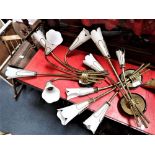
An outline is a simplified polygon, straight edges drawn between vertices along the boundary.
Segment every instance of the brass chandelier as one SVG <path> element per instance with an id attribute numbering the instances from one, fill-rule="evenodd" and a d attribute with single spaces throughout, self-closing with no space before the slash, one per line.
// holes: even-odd
<path id="1" fill-rule="evenodd" d="M 111 57 L 105 42 L 100 28 L 97 28 L 97 30 L 93 30 L 90 32 L 84 28 L 83 29 L 68 49 L 64 57 L 64 60 L 61 60 L 53 51 L 56 47 L 62 43 L 62 38 L 60 33 L 54 30 L 47 31 L 46 38 L 40 29 L 31 35 L 45 50 L 45 54 L 44 55 L 46 60 L 50 65 L 51 67 L 59 72 L 55 74 L 47 73 L 37 73 L 37 72 L 20 69 L 14 66 L 9 66 L 6 71 L 6 75 L 8 78 L 12 78 L 36 76 L 47 76 L 56 77 L 47 82 L 45 87 L 42 93 L 42 98 L 48 103 L 52 103 L 58 101 L 60 97 L 60 90 L 51 83 L 56 80 L 73 80 L 86 87 L 75 88 L 66 88 L 66 92 L 68 100 L 75 97 L 82 96 L 98 92 L 101 92 L 101 93 L 97 96 L 76 104 L 62 108 L 57 110 L 57 116 L 61 121 L 62 125 L 66 125 L 75 117 L 80 114 L 87 109 L 89 105 L 95 102 L 106 95 L 114 91 L 115 93 L 95 112 L 87 119 L 83 123 L 88 129 L 95 133 L 99 125 L 102 121 L 107 111 L 110 107 L 113 100 L 117 95 L 121 95 L 120 104 L 125 113 L 133 116 L 136 124 L 139 127 L 143 127 L 147 128 L 149 123 L 148 118 L 144 114 L 146 104 L 142 96 L 135 94 L 131 93 L 130 89 L 141 85 L 141 76 L 150 69 L 145 69 L 151 64 L 142 64 L 138 69 L 132 70 L 129 74 L 127 70 L 125 72 L 125 50 L 120 50 L 116 51 L 117 58 L 122 72 L 121 76 L 119 76 L 111 60 Z M 92 54 L 87 55 L 83 61 L 83 63 L 91 68 L 90 70 L 81 70 L 72 66 L 72 65 L 68 63 L 67 59 L 71 52 L 87 41 L 87 40 L 92 39 L 103 56 L 103 57 L 111 67 L 118 81 L 114 81 L 110 76 L 109 72 L 101 66 L 99 62 L 95 58 Z M 95 83 L 101 82 L 103 80 L 110 84 L 108 86 L 100 87 L 87 87 L 89 85 Z M 50 61 L 49 58 L 51 56 L 61 65 L 59 66 Z M 108 90 L 102 94 L 102 90 Z"/>

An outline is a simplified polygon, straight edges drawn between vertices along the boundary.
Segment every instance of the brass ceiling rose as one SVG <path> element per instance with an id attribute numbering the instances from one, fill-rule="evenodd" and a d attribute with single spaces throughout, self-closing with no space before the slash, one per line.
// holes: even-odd
<path id="1" fill-rule="evenodd" d="M 141 95 L 133 93 L 131 95 L 133 99 L 136 104 L 136 105 L 142 113 L 144 113 L 146 109 L 146 103 L 144 99 Z M 133 115 L 132 111 L 131 111 L 129 103 L 128 103 L 124 97 L 122 99 L 121 97 L 120 104 L 122 109 L 125 113 L 129 115 Z"/>
<path id="2" fill-rule="evenodd" d="M 142 76 L 131 76 L 134 72 L 136 70 L 132 69 L 128 69 L 130 70 L 127 70 L 124 72 L 126 77 L 128 78 L 130 75 L 130 83 L 128 85 L 129 88 L 135 88 L 142 84 Z M 120 77 L 122 81 L 124 81 L 123 74 L 121 74 Z"/>

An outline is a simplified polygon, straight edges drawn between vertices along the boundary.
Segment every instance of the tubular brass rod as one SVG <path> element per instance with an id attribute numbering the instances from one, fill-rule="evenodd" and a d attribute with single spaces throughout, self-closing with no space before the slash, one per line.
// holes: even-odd
<path id="1" fill-rule="evenodd" d="M 131 98 L 128 93 L 126 89 L 125 88 L 125 87 L 120 78 L 118 75 L 118 74 L 115 69 L 109 57 L 108 59 L 107 59 L 113 71 L 120 83 L 126 95 L 128 100 L 132 99 Z"/>

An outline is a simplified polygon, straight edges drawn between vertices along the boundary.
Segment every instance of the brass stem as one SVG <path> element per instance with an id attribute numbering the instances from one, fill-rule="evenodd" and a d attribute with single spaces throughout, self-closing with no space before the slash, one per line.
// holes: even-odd
<path id="1" fill-rule="evenodd" d="M 126 83 L 127 83 L 126 80 L 124 69 L 125 66 L 123 66 L 122 69 L 123 76 L 125 84 L 126 84 L 127 91 L 130 97 L 131 98 L 132 98 L 131 93 L 127 84 Z"/>
<path id="2" fill-rule="evenodd" d="M 55 74 L 45 73 L 41 74 L 43 73 L 37 73 L 37 76 L 54 76 L 67 77 L 71 77 L 69 78 L 76 77 L 78 77 L 73 75 L 72 77 L 70 75 L 66 74 Z"/>
<path id="3" fill-rule="evenodd" d="M 69 78 L 65 77 L 67 78 L 64 77 L 63 78 L 59 78 L 51 79 L 50 81 L 52 82 L 58 80 L 66 80 L 77 81 L 79 79 L 77 78 Z"/>
<path id="4" fill-rule="evenodd" d="M 142 64 L 141 65 L 137 70 L 135 70 L 133 74 L 137 74 L 135 73 L 139 72 L 140 69 L 141 71 L 141 69 L 145 64 L 144 63 Z"/>
<path id="5" fill-rule="evenodd" d="M 116 96 L 119 92 L 118 90 L 113 96 L 112 94 L 112 96 L 107 102 L 110 104 L 112 101 Z"/>
<path id="6" fill-rule="evenodd" d="M 129 102 L 131 100 L 130 96 L 124 86 L 124 85 L 121 80 L 113 65 L 110 59 L 111 58 L 107 58 L 108 61 L 115 75 L 119 81 L 123 89 L 128 100 Z"/>
<path id="7" fill-rule="evenodd" d="M 102 94 L 98 95 L 98 96 L 93 98 L 94 102 L 97 100 L 110 93 L 116 89 L 116 87 L 112 88 L 112 89 L 107 91 Z"/>
<path id="8" fill-rule="evenodd" d="M 104 90 L 110 88 L 114 87 L 114 85 L 111 85 L 107 86 L 98 88 L 98 91 Z"/>

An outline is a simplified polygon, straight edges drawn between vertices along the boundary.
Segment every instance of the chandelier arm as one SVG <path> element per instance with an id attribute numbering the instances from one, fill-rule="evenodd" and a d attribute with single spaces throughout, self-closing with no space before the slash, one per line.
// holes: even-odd
<path id="1" fill-rule="evenodd" d="M 117 87 L 126 100 L 128 101 L 128 97 L 127 99 L 126 94 L 123 94 L 125 93 L 121 90 L 123 89 L 119 87 L 118 84 L 119 83 L 116 83 L 113 79 L 108 76 L 107 77 L 112 84 Z"/>
<path id="2" fill-rule="evenodd" d="M 70 71 L 77 72 L 81 73 L 82 71 L 75 68 L 63 62 L 59 57 L 54 54 L 54 52 L 51 53 L 51 54 L 56 61 L 57 61 L 63 66 L 70 70 Z"/>
<path id="3" fill-rule="evenodd" d="M 110 85 L 108 86 L 96 88 L 99 90 L 97 91 L 103 90 L 114 87 L 114 85 Z"/>
<path id="4" fill-rule="evenodd" d="M 117 87 L 115 85 L 115 87 L 97 96 L 92 99 L 95 101 L 110 93 L 116 89 Z"/>
<path id="5" fill-rule="evenodd" d="M 67 56 L 70 51 L 71 50 L 68 50 L 65 55 L 64 58 L 64 60 L 65 64 L 78 72 L 80 72 L 82 71 L 70 65 L 67 60 Z"/>
<path id="6" fill-rule="evenodd" d="M 64 74 L 55 74 L 45 73 L 41 74 L 43 73 L 37 73 L 37 76 L 56 76 L 65 77 L 69 77 L 73 78 L 71 77 L 75 78 L 74 77 L 78 78 L 77 77 L 79 78 L 79 76 L 75 76 L 73 75 L 72 77 L 70 76 L 72 75 Z"/>
<path id="7" fill-rule="evenodd" d="M 133 74 L 135 75 L 136 74 L 139 72 L 140 73 L 150 65 L 150 63 L 146 64 L 145 66 L 144 62 Z"/>
<path id="8" fill-rule="evenodd" d="M 136 77 L 140 76 L 150 70 L 150 69 L 143 70 L 148 66 L 144 66 L 144 68 L 137 72 L 137 70 L 135 74 L 135 72 L 130 76 L 132 77 Z"/>
<path id="9" fill-rule="evenodd" d="M 130 107 L 132 108 L 130 108 L 134 116 L 136 124 L 137 124 L 138 127 L 139 125 L 139 123 L 137 122 L 139 122 L 134 108 L 132 104 Z M 115 84 L 118 89 L 119 89 L 119 93 L 120 91 L 128 103 L 128 98 L 127 98 L 122 90 L 122 88 L 118 87 L 118 84 Z M 114 82 L 115 83 L 114 80 L 109 77 L 106 77 L 113 83 Z"/>
<path id="10" fill-rule="evenodd" d="M 69 70 L 62 68 L 54 64 L 48 59 L 47 55 L 45 55 L 45 58 L 48 63 L 54 68 L 57 70 L 62 71 L 60 72 L 64 72 L 71 75 L 78 75 L 74 73 Z"/>
<path id="11" fill-rule="evenodd" d="M 61 60 L 52 52 L 52 54 L 53 58 L 57 61 L 63 66 L 68 68 L 69 70 L 74 72 L 75 71 L 70 68 L 72 67 L 69 67 Z M 47 45 L 46 41 L 42 38 L 40 38 L 44 40 L 45 44 L 45 51 L 47 47 Z M 49 46 L 48 48 L 51 50 L 51 48 Z"/>
<path id="12" fill-rule="evenodd" d="M 125 84 L 126 84 L 127 91 L 130 97 L 131 98 L 132 98 L 131 93 L 127 84 L 126 83 L 127 83 L 125 74 L 124 67 L 123 65 L 122 70 L 123 76 Z"/>
<path id="13" fill-rule="evenodd" d="M 134 116 L 135 122 L 137 125 L 138 126 L 139 126 L 139 122 L 136 111 L 135 106 L 134 108 L 133 104 L 130 104 L 130 108 Z M 126 85 L 127 90 L 129 94 L 130 98 L 132 98 L 131 93 L 129 90 L 129 89 L 126 78 L 124 68 L 125 68 L 125 64 L 123 67 L 122 65 L 122 70 L 124 81 Z M 139 116 L 139 115 L 138 114 L 138 116 Z M 140 118 L 141 118 L 141 117 L 140 116 Z"/>
<path id="14" fill-rule="evenodd" d="M 124 94 L 125 91 L 125 95 L 123 95 L 125 97 L 126 96 L 127 101 L 131 101 L 131 98 L 125 87 L 120 78 L 118 75 L 118 74 L 113 65 L 110 58 L 107 58 L 108 62 L 112 69 L 115 75 L 119 81 L 123 90 L 124 90 L 123 94 Z"/>
<path id="15" fill-rule="evenodd" d="M 89 76 L 91 77 L 87 77 L 91 79 L 101 80 L 105 79 L 105 77 L 101 78 L 102 77 L 93 77 Z"/>
<path id="16" fill-rule="evenodd" d="M 51 81 L 51 82 L 59 80 L 64 80 L 77 81 L 80 79 L 76 78 L 71 78 L 67 77 L 69 78 L 65 77 L 67 78 L 57 78 L 49 80 Z"/>

